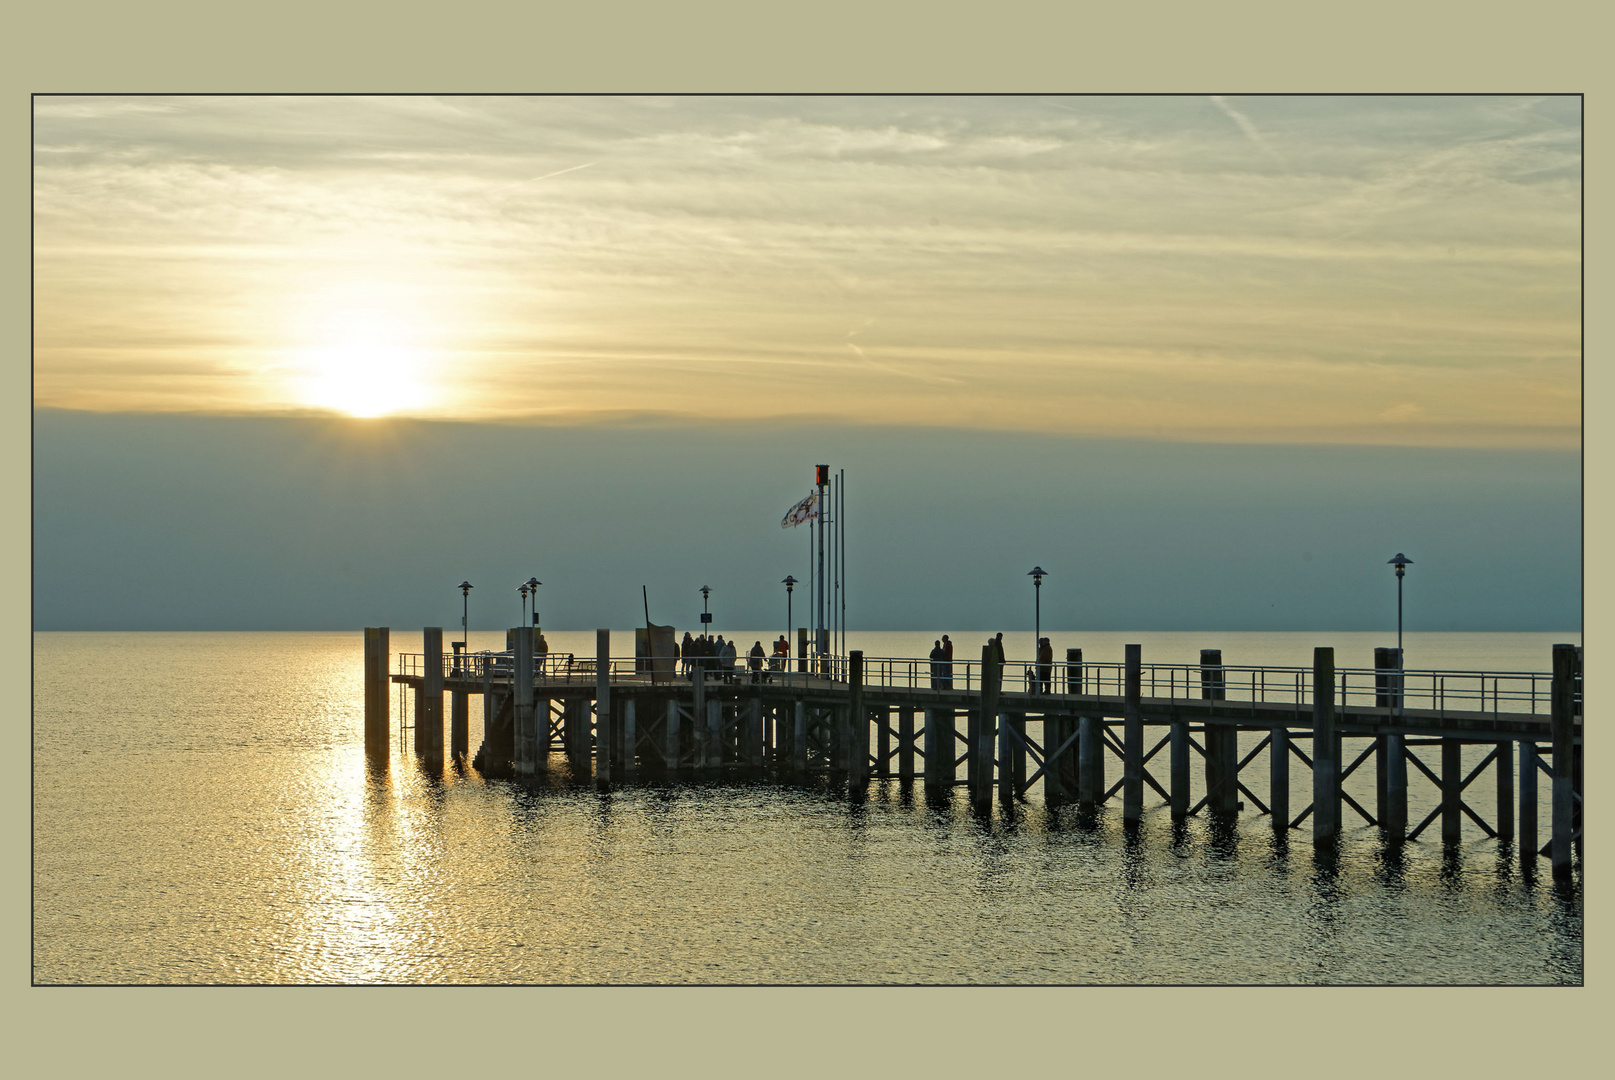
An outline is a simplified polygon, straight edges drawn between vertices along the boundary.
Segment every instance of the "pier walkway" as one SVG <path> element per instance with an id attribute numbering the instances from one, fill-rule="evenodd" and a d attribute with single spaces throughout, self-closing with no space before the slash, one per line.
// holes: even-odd
<path id="1" fill-rule="evenodd" d="M 1148 788 L 1180 818 L 1203 813 L 1231 820 L 1250 804 L 1284 830 L 1310 826 L 1320 843 L 1338 837 L 1347 808 L 1394 840 L 1414 840 L 1437 823 L 1444 843 L 1457 843 L 1466 815 L 1491 837 L 1514 841 L 1526 858 L 1549 857 L 1555 876 L 1566 876 L 1581 845 L 1581 655 L 1578 646 L 1554 645 L 1551 672 L 1400 671 L 1396 649 L 1376 650 L 1375 668 L 1336 668 L 1332 649 L 1316 648 L 1312 668 L 1224 665 L 1218 650 L 1202 650 L 1200 664 L 1145 664 L 1139 646 L 1129 644 L 1123 664 L 1085 662 L 1079 649 L 1067 650 L 1064 664 L 999 663 L 991 649 L 942 669 L 928 659 L 849 656 L 791 659 L 754 673 L 741 661 L 731 672 L 664 658 L 612 657 L 609 631 L 598 631 L 595 658 L 533 652 L 533 635 L 514 629 L 509 652 L 443 655 L 441 629 L 427 628 L 422 653 L 400 654 L 390 671 L 387 628 L 367 629 L 367 754 L 385 759 L 391 730 L 389 683 L 405 692 L 416 752 L 440 767 L 445 753 L 467 760 L 469 696 L 482 698 L 484 741 L 472 760 L 486 776 L 537 776 L 555 752 L 602 785 L 646 779 L 765 777 L 788 783 L 823 774 L 856 790 L 876 777 L 967 790 L 974 806 L 1021 799 L 1040 782 L 1045 803 L 1091 810 L 1120 797 L 1124 823 L 1140 820 Z M 1435 786 L 1440 802 L 1422 821 L 1408 822 L 1409 769 Z M 1375 782 L 1372 810 L 1343 790 L 1344 781 L 1372 760 Z M 1550 840 L 1538 848 L 1538 776 L 1551 788 Z M 1490 769 L 1496 805 L 1478 811 L 1463 794 Z M 1311 788 L 1292 801 L 1291 774 L 1295 761 L 1311 775 Z M 1191 763 L 1197 757 L 1204 772 L 1203 795 L 1191 805 Z M 1440 768 L 1430 768 L 1412 747 L 1440 747 Z M 1487 752 L 1466 772 L 1462 750 L 1477 745 Z M 446 746 L 443 694 L 452 702 Z"/>

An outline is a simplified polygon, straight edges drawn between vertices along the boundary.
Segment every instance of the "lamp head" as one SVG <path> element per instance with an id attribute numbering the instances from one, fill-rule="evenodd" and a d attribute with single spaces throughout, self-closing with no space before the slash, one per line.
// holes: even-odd
<path id="1" fill-rule="evenodd" d="M 1040 587 L 1041 582 L 1041 578 L 1048 573 L 1039 566 L 1035 566 L 1032 570 L 1028 572 L 1028 576 L 1033 576 L 1035 585 Z"/>
<path id="2" fill-rule="evenodd" d="M 1413 561 L 1400 552 L 1387 562 L 1396 567 L 1396 576 L 1400 578 L 1405 574 L 1405 566 L 1411 565 Z"/>
<path id="3" fill-rule="evenodd" d="M 530 577 L 525 583 L 529 588 L 530 591 L 536 591 L 536 588 L 543 583 L 539 581 L 534 577 Z"/>
<path id="4" fill-rule="evenodd" d="M 788 593 L 793 591 L 794 585 L 797 581 L 792 575 L 788 575 L 785 579 L 782 579 L 782 583 L 786 584 Z"/>
<path id="5" fill-rule="evenodd" d="M 475 587 L 467 581 L 462 581 L 458 587 L 462 590 L 463 596 L 468 596 L 469 591 Z"/>

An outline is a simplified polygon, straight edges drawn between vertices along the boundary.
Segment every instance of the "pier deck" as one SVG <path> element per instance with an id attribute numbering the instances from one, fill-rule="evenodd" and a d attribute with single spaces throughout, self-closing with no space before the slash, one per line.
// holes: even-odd
<path id="1" fill-rule="evenodd" d="M 444 760 L 443 694 L 452 699 L 450 753 L 467 760 L 468 698 L 482 697 L 485 739 L 474 760 L 487 776 L 534 776 L 557 750 L 602 785 L 647 778 L 758 776 L 787 781 L 824 773 L 855 789 L 875 777 L 924 782 L 928 788 L 966 787 L 975 806 L 1020 799 L 1040 781 L 1046 803 L 1094 809 L 1120 795 L 1124 822 L 1139 821 L 1147 786 L 1181 817 L 1202 813 L 1233 818 L 1250 802 L 1280 829 L 1300 828 L 1310 815 L 1315 841 L 1332 841 L 1347 807 L 1395 840 L 1413 840 L 1439 819 L 1443 842 L 1457 843 L 1463 816 L 1499 839 L 1517 841 L 1523 857 L 1549 856 L 1556 876 L 1567 875 L 1581 838 L 1581 671 L 1579 647 L 1555 645 L 1551 672 L 1400 671 L 1393 650 L 1378 650 L 1375 669 L 1335 669 L 1332 649 L 1316 649 L 1313 668 L 1224 666 L 1217 650 L 1204 650 L 1201 665 L 1145 665 L 1138 646 L 1128 646 L 1126 663 L 1082 663 L 1081 650 L 1069 650 L 1063 665 L 1005 664 L 984 648 L 982 657 L 937 668 L 927 659 L 850 656 L 788 660 L 789 669 L 718 671 L 677 661 L 610 657 L 609 633 L 601 630 L 595 659 L 532 652 L 532 637 L 513 630 L 511 652 L 444 656 L 440 630 L 428 628 L 422 654 L 399 654 L 396 672 L 385 660 L 386 629 L 367 630 L 367 742 L 372 758 L 389 740 L 388 682 L 411 698 L 415 749 L 431 762 Z M 1420 823 L 1407 821 L 1408 765 L 1436 785 L 1441 804 Z M 1342 790 L 1343 781 L 1372 758 L 1376 784 L 1372 812 Z M 1497 795 L 1490 822 L 1463 798 L 1464 790 L 1489 767 Z M 1549 843 L 1537 848 L 1538 774 L 1550 778 L 1552 819 Z M 1292 816 L 1290 772 L 1296 760 L 1313 774 L 1309 803 Z M 1190 764 L 1196 754 L 1204 765 L 1204 798 L 1189 806 Z M 1265 801 L 1246 782 L 1262 755 L 1268 763 Z M 1461 748 L 1475 743 L 1490 750 L 1465 776 Z M 1411 751 L 1411 746 L 1440 746 L 1439 772 Z M 1157 757 L 1167 758 L 1165 784 L 1148 767 Z M 1241 758 L 1239 733 L 1262 736 Z M 1119 779 L 1105 776 L 1110 758 L 1122 767 Z"/>

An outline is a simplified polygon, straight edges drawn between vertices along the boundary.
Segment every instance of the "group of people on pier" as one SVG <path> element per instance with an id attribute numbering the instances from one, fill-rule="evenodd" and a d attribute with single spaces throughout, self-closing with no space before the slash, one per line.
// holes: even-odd
<path id="1" fill-rule="evenodd" d="M 940 639 L 936 640 L 929 656 L 930 663 L 931 685 L 932 689 L 953 689 L 953 644 L 945 633 Z M 1030 687 L 1033 693 L 1047 694 L 1051 691 L 1053 679 L 1053 651 L 1050 637 L 1040 637 L 1037 644 L 1035 668 Z M 998 663 L 1002 665 L 1005 660 L 1002 641 L 1004 635 L 1000 632 L 988 641 L 988 645 L 993 649 Z"/>
<path id="2" fill-rule="evenodd" d="M 696 637 L 685 631 L 682 643 L 676 646 L 676 658 L 680 659 L 682 675 L 691 680 L 697 668 L 726 682 L 733 682 L 739 677 L 737 650 L 734 641 L 726 641 L 721 634 L 711 638 L 706 635 Z M 748 653 L 747 667 L 752 683 L 771 681 L 770 672 L 784 669 L 783 657 L 789 657 L 789 646 L 783 634 L 773 645 L 773 655 L 771 659 L 758 639 Z"/>

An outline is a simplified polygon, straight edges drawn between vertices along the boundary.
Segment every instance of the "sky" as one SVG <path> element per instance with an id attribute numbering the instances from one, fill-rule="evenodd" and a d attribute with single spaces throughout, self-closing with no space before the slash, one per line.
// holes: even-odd
<path id="1" fill-rule="evenodd" d="M 1360 629 L 1383 618 L 1388 556 L 1405 549 L 1418 563 L 1427 629 L 1571 629 L 1581 621 L 1581 113 L 1576 97 L 324 97 L 36 98 L 34 177 L 35 627 L 282 628 L 438 623 L 444 581 L 543 578 L 562 626 L 631 625 L 641 583 L 672 596 L 708 582 L 733 599 L 736 624 L 773 625 L 779 578 L 802 574 L 806 540 L 777 527 L 818 461 L 849 469 L 849 619 L 871 629 L 1019 620 L 1029 566 L 1049 568 L 1044 612 L 1076 628 Z"/>

